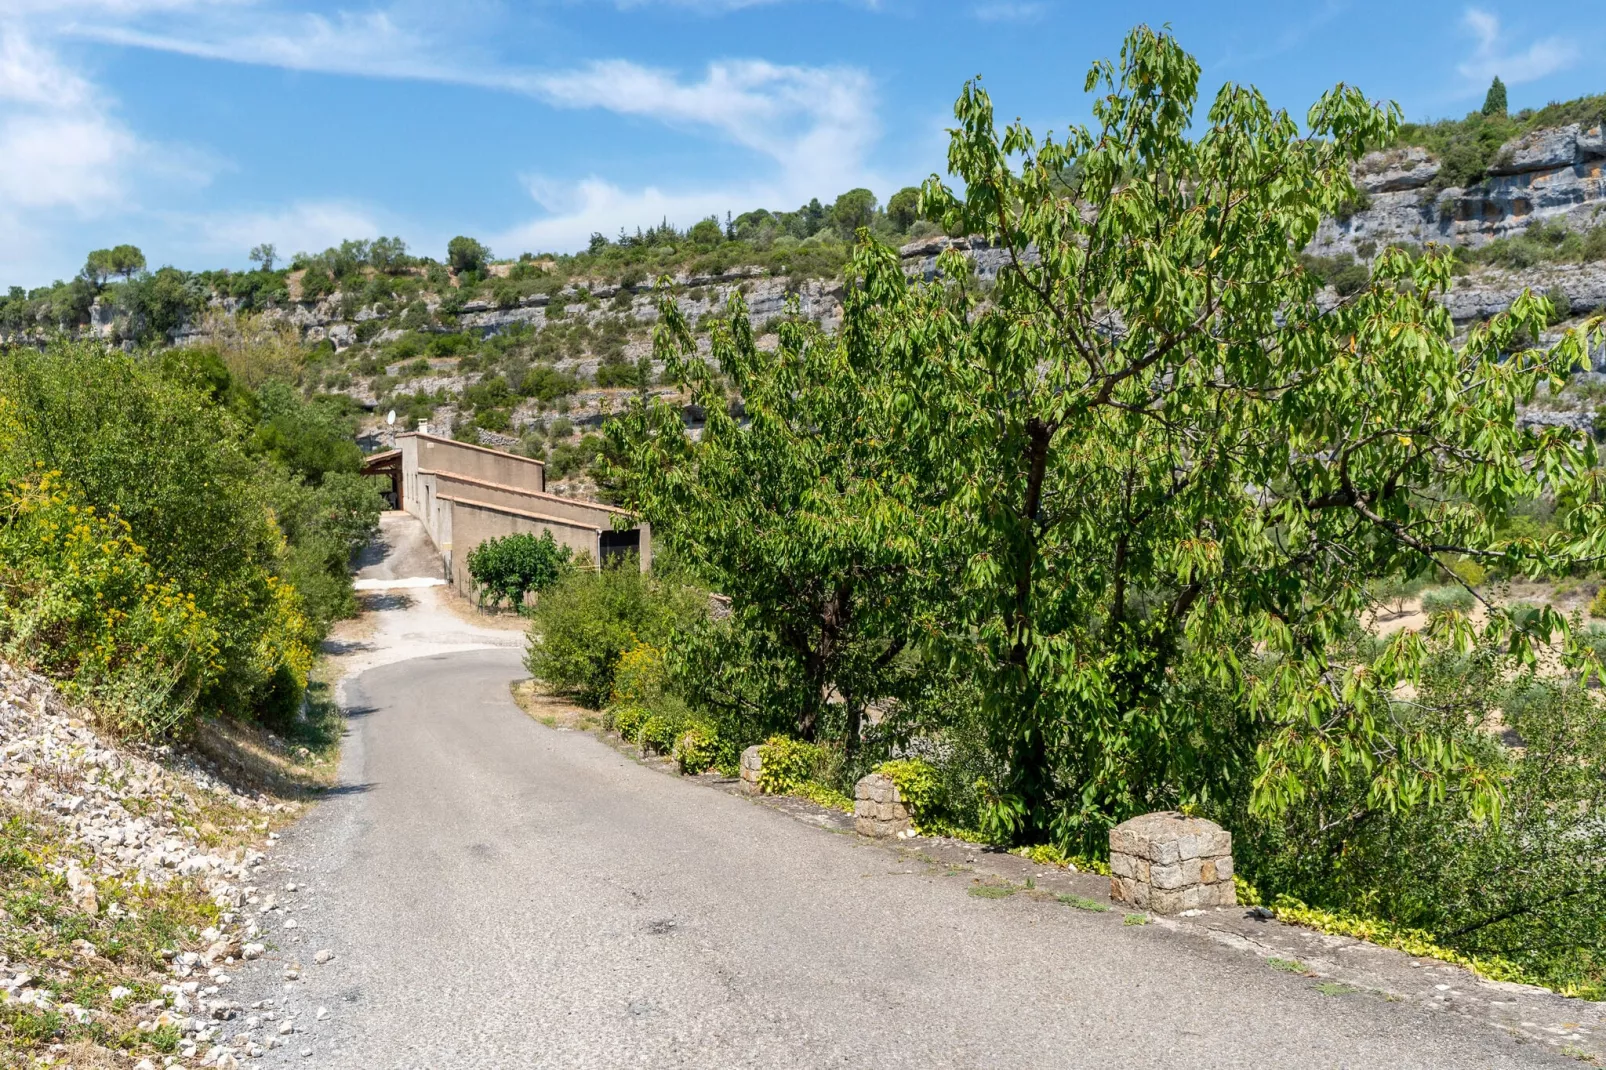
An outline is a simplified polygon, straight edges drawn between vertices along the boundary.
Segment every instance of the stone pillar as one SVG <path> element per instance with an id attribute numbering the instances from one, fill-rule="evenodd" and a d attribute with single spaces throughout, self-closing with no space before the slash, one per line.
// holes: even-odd
<path id="1" fill-rule="evenodd" d="M 879 773 L 872 773 L 860 779 L 855 785 L 855 829 L 860 834 L 873 837 L 892 837 L 910 829 L 912 825 L 908 810 L 901 797 L 896 784 L 891 778 Z"/>
<path id="2" fill-rule="evenodd" d="M 1111 899 L 1162 914 L 1236 904 L 1230 834 L 1209 820 L 1187 817 L 1177 812 L 1158 812 L 1127 820 L 1110 831 Z"/>
<path id="3" fill-rule="evenodd" d="M 748 792 L 756 794 L 760 792 L 759 777 L 762 762 L 760 746 L 754 745 L 745 749 L 740 756 L 740 777 L 743 789 Z"/>

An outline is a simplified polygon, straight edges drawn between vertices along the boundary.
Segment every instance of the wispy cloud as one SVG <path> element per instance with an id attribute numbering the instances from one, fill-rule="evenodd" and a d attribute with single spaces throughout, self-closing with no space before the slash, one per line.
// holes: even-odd
<path id="1" fill-rule="evenodd" d="M 1497 16 L 1481 8 L 1468 8 L 1462 23 L 1477 41 L 1473 53 L 1458 66 L 1458 70 L 1470 83 L 1483 84 L 1498 76 L 1508 84 L 1520 84 L 1535 81 L 1571 66 L 1580 55 L 1576 44 L 1561 37 L 1553 36 L 1534 41 L 1525 48 L 1515 51 Z"/>
<path id="2" fill-rule="evenodd" d="M 648 117 L 672 124 L 710 128 L 740 145 L 760 153 L 797 175 L 810 176 L 840 168 L 842 160 L 856 166 L 876 134 L 870 79 L 853 69 L 782 66 L 757 60 L 711 63 L 701 79 L 688 82 L 677 79 L 672 73 L 618 60 L 595 63 L 581 70 L 543 76 L 529 81 L 528 88 L 556 105 L 597 109 Z"/>
<path id="3" fill-rule="evenodd" d="M 286 8 L 282 0 L 0 0 L 0 31 L 15 27 L 0 46 L 0 242 L 22 240 L 20 209 L 43 202 L 91 214 L 117 206 L 162 224 L 174 245 L 200 253 L 229 252 L 266 240 L 286 250 L 319 248 L 342 237 L 379 232 L 374 210 L 339 198 L 218 216 L 177 212 L 172 200 L 139 205 L 128 177 L 135 161 L 163 159 L 182 171 L 199 155 L 180 146 L 158 153 L 116 118 L 115 105 L 79 72 L 60 62 L 49 43 L 76 39 L 213 60 L 306 72 L 455 84 L 526 96 L 552 108 L 598 110 L 660 123 L 749 151 L 754 161 L 728 180 L 627 188 L 604 175 L 558 183 L 529 180 L 539 217 L 507 228 L 496 248 L 574 248 L 594 230 L 609 232 L 666 216 L 677 223 L 758 204 L 791 206 L 823 191 L 877 184 L 865 161 L 879 135 L 875 87 L 867 74 L 855 68 L 776 64 L 760 59 L 727 59 L 687 73 L 614 58 L 551 70 L 502 63 L 493 38 L 433 5 L 400 3 L 324 14 Z M 711 12 L 786 0 L 610 0 L 621 7 L 658 3 Z M 873 8 L 876 0 L 842 0 Z M 205 171 L 204 156 L 191 169 Z"/>
<path id="4" fill-rule="evenodd" d="M 52 50 L 41 45 L 16 24 L 0 25 L 0 204 L 5 210 L 65 208 L 88 214 L 115 205 L 122 198 L 124 171 L 141 149 L 140 141 L 114 117 L 93 84 L 63 65 Z"/>
<path id="5" fill-rule="evenodd" d="M 674 125 L 706 128 L 765 157 L 774 166 L 751 180 L 677 191 L 655 186 L 629 190 L 596 175 L 576 183 L 555 182 L 537 175 L 525 178 L 533 200 L 546 214 L 497 236 L 493 248 L 536 251 L 577 247 L 594 231 L 612 235 L 621 227 L 667 219 L 683 226 L 703 217 L 760 205 L 786 209 L 821 191 L 883 185 L 866 167 L 866 154 L 877 133 L 870 79 L 853 70 L 783 66 L 754 61 L 715 63 L 697 81 L 680 81 L 672 73 L 612 60 L 569 73 L 545 76 L 530 90 L 561 106 L 595 108 L 648 117 Z"/>
<path id="6" fill-rule="evenodd" d="M 643 118 L 702 133 L 752 151 L 771 176 L 719 188 L 673 191 L 654 186 L 629 191 L 596 175 L 560 190 L 549 182 L 536 183 L 547 192 L 536 200 L 548 215 L 508 231 L 508 239 L 554 249 L 582 244 L 590 232 L 665 217 L 683 223 L 728 208 L 759 203 L 786 204 L 817 192 L 870 183 L 864 160 L 878 135 L 873 82 L 863 71 L 847 67 L 786 65 L 751 59 L 715 61 L 694 77 L 621 59 L 599 60 L 563 71 L 504 66 L 464 45 L 448 47 L 390 9 L 332 16 L 256 11 L 185 21 L 181 33 L 103 19 L 72 24 L 72 33 L 106 42 L 225 61 L 328 73 L 451 83 L 525 95 L 563 109 L 592 109 Z M 759 0 L 659 0 L 697 6 L 742 6 Z"/>
<path id="7" fill-rule="evenodd" d="M 332 17 L 314 13 L 278 13 L 257 11 L 209 17 L 176 29 L 152 29 L 100 19 L 67 23 L 62 32 L 100 42 L 209 59 L 301 71 L 418 80 L 483 83 L 488 76 L 469 63 L 449 64 L 439 59 L 440 51 L 422 34 L 401 24 L 391 12 L 379 10 L 360 13 L 341 12 Z"/>
<path id="8" fill-rule="evenodd" d="M 359 203 L 335 200 L 298 201 L 279 208 L 200 214 L 170 213 L 165 216 L 181 242 L 199 252 L 214 256 L 238 257 L 246 250 L 261 242 L 272 242 L 285 259 L 297 251 L 317 252 L 354 236 L 371 236 L 386 233 L 381 215 L 370 207 Z"/>
<path id="9" fill-rule="evenodd" d="M 1036 22 L 1047 14 L 1050 5 L 1040 0 L 986 0 L 971 7 L 971 13 L 976 19 L 986 22 Z"/>

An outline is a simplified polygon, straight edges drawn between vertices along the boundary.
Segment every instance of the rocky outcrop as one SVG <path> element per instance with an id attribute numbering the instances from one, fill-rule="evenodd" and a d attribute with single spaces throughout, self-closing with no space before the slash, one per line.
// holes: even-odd
<path id="1" fill-rule="evenodd" d="M 1518 234 L 1537 223 L 1556 221 L 1576 230 L 1606 222 L 1606 175 L 1606 136 L 1600 126 L 1574 125 L 1532 132 L 1503 146 L 1482 182 L 1465 188 L 1441 186 L 1440 163 L 1421 147 L 1403 147 L 1370 154 L 1357 163 L 1354 176 L 1368 203 L 1352 214 L 1323 221 L 1308 251 L 1320 255 L 1344 253 L 1360 256 L 1395 243 L 1422 245 L 1430 241 L 1462 247 L 1477 247 L 1489 241 Z"/>

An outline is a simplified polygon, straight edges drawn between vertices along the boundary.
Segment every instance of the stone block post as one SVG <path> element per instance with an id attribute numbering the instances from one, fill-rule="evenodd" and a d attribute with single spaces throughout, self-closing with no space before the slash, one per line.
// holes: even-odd
<path id="1" fill-rule="evenodd" d="M 1158 812 L 1127 820 L 1110 831 L 1111 898 L 1158 914 L 1176 914 L 1186 910 L 1236 905 L 1230 834 L 1209 820 L 1187 817 L 1177 812 Z"/>
<path id="2" fill-rule="evenodd" d="M 760 746 L 754 745 L 745 749 L 740 756 L 740 777 L 743 789 L 750 793 L 756 794 L 760 792 L 759 775 L 762 763 Z"/>
<path id="3" fill-rule="evenodd" d="M 883 774 L 873 773 L 858 780 L 855 787 L 855 829 L 860 834 L 873 837 L 892 837 L 913 827 L 910 815 L 894 781 Z"/>

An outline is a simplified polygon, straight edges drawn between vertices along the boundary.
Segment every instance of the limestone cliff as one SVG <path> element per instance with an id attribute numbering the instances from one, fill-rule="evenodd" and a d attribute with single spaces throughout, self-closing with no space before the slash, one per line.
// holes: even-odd
<path id="1" fill-rule="evenodd" d="M 1355 168 L 1356 182 L 1366 196 L 1366 205 L 1345 218 L 1324 221 L 1309 251 L 1322 255 L 1346 252 L 1365 259 L 1372 251 L 1398 242 L 1421 246 L 1431 241 L 1458 247 L 1479 247 L 1495 239 L 1511 237 L 1538 223 L 1557 222 L 1571 229 L 1584 230 L 1602 222 L 1602 208 L 1606 206 L 1606 182 L 1601 169 L 1606 160 L 1606 138 L 1601 127 L 1573 124 L 1556 129 L 1538 130 L 1506 143 L 1480 183 L 1464 188 L 1441 186 L 1439 161 L 1421 147 L 1404 147 L 1369 154 Z"/>

